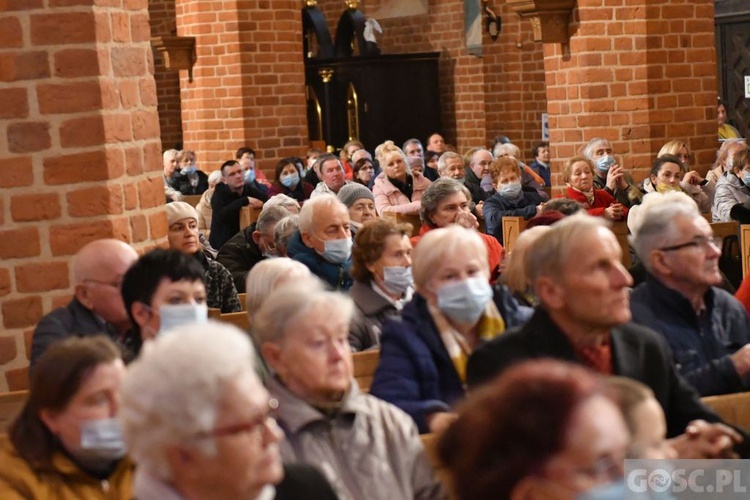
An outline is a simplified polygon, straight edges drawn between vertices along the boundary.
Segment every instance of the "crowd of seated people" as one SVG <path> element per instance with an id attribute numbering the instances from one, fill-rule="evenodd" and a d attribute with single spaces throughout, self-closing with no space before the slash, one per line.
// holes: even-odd
<path id="1" fill-rule="evenodd" d="M 74 295 L 71 302 L 40 319 L 31 339 L 31 385 L 26 406 L 0 441 L 0 497 L 119 498 L 447 498 L 564 498 L 622 494 L 623 458 L 710 458 L 748 456 L 747 431 L 726 425 L 699 397 L 745 391 L 750 380 L 750 280 L 746 278 L 736 298 L 720 289 L 719 249 L 705 215 L 713 206 L 714 220 L 744 221 L 750 207 L 750 154 L 742 141 L 726 141 L 719 151 L 715 170 L 703 177 L 692 168 L 687 142 L 676 140 L 663 145 L 645 182 L 636 183 L 615 158 L 610 142 L 596 138 L 581 147 L 582 155 L 560 160 L 562 186 L 551 186 L 549 144 L 535 144 L 530 166 L 507 137 L 488 150 L 480 144 L 459 155 L 437 132 L 424 141 L 409 138 L 401 148 L 388 140 L 369 153 L 358 140 L 347 143 L 339 156 L 312 149 L 302 156 L 282 158 L 266 180 L 251 148 L 243 147 L 209 176 L 197 168 L 195 151 L 166 151 L 163 164 L 168 234 L 164 246 L 140 255 L 124 242 L 103 239 L 83 246 L 73 260 Z M 610 228 L 627 220 L 643 275 L 637 287 L 621 262 L 623 249 Z M 530 229 L 520 232 L 508 254 L 503 246 L 503 218 L 525 218 Z M 378 363 L 363 389 L 354 377 L 356 358 L 375 354 Z M 419 433 L 437 436 L 438 482 Z M 225 325 L 223 315 L 245 310 L 250 327 L 246 333 Z M 241 212 L 250 207 L 258 219 L 240 228 Z M 208 320 L 211 307 L 223 322 Z"/>

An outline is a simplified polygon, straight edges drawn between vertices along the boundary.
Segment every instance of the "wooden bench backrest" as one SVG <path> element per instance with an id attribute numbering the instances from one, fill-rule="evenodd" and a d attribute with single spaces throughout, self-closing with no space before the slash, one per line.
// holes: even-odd
<path id="1" fill-rule="evenodd" d="M 750 265 L 750 225 L 740 225 L 740 240 L 742 256 L 743 276 L 747 276 L 748 268 Z"/>
<path id="2" fill-rule="evenodd" d="M 181 202 L 182 201 L 183 201 L 189 204 L 194 207 L 196 207 L 200 201 L 202 196 L 203 195 L 183 195 Z"/>
<path id="3" fill-rule="evenodd" d="M 411 236 L 417 236 L 421 227 L 421 222 L 420 218 L 418 214 L 405 214 L 389 212 L 384 212 L 382 215 L 383 218 L 388 218 L 394 220 L 398 223 L 408 223 L 412 225 L 412 231 Z"/>
<path id="4" fill-rule="evenodd" d="M 379 350 L 374 349 L 365 351 L 353 353 L 352 357 L 353 359 L 354 377 L 363 391 L 368 392 L 372 383 L 373 377 L 378 365 L 380 352 Z"/>
<path id="5" fill-rule="evenodd" d="M 238 297 L 240 301 L 242 309 L 242 311 L 247 311 L 246 306 L 247 297 L 247 293 L 238 293 Z"/>
<path id="6" fill-rule="evenodd" d="M 0 393 L 0 434 L 7 432 L 10 425 L 20 412 L 28 397 L 28 391 L 23 390 L 21 391 L 17 391 Z"/>
<path id="7" fill-rule="evenodd" d="M 234 325 L 246 332 L 249 332 L 250 328 L 249 318 L 246 311 L 241 311 L 239 312 L 221 314 L 218 319 L 220 321 L 229 323 Z"/>
<path id="8" fill-rule="evenodd" d="M 260 208 L 253 208 L 249 206 L 245 206 L 241 208 L 240 215 L 240 225 L 239 229 L 240 231 L 253 223 L 257 221 L 262 209 Z"/>
<path id="9" fill-rule="evenodd" d="M 750 429 L 750 391 L 741 393 L 707 397 L 701 398 L 702 402 L 717 413 L 726 423 L 739 426 L 745 429 Z"/>
<path id="10" fill-rule="evenodd" d="M 717 237 L 724 238 L 731 235 L 738 236 L 740 235 L 740 225 L 736 222 L 716 222 L 710 223 L 714 236 Z"/>
<path id="11" fill-rule="evenodd" d="M 218 308 L 208 308 L 208 318 L 210 319 L 214 319 L 219 320 L 221 316 L 221 310 Z"/>
<path id="12" fill-rule="evenodd" d="M 526 229 L 527 221 L 522 217 L 513 216 L 515 217 L 502 217 L 503 248 L 509 253 L 513 248 L 518 237 L 522 231 Z"/>

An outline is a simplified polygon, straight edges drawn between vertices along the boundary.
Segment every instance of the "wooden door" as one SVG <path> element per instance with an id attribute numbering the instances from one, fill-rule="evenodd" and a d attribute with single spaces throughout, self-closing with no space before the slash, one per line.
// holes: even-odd
<path id="1" fill-rule="evenodd" d="M 745 87 L 744 80 L 745 76 L 750 76 L 750 3 L 745 0 L 715 0 L 716 41 L 718 80 L 718 92 L 726 103 L 728 114 L 728 119 L 740 132 L 743 136 L 747 136 L 750 129 L 750 99 L 745 99 Z"/>

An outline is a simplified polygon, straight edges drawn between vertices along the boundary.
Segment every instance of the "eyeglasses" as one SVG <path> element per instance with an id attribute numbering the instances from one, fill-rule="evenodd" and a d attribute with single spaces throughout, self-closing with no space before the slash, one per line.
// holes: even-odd
<path id="1" fill-rule="evenodd" d="M 275 429 L 277 418 L 276 414 L 279 404 L 278 400 L 271 398 L 268 402 L 268 409 L 263 413 L 248 422 L 236 424 L 214 429 L 210 431 L 204 431 L 196 434 L 195 438 L 200 439 L 232 436 L 245 433 L 257 436 L 264 430 Z"/>
<path id="2" fill-rule="evenodd" d="M 92 283 L 100 285 L 107 286 L 117 289 L 121 289 L 122 282 L 122 278 L 120 278 L 115 281 L 109 282 L 110 281 L 105 281 L 94 279 L 89 278 L 82 281 L 85 283 Z"/>
<path id="3" fill-rule="evenodd" d="M 717 239 L 713 236 L 697 236 L 690 241 L 680 244 L 659 248 L 659 250 L 666 252 L 680 250 L 684 248 L 694 247 L 701 248 L 705 250 L 711 247 L 718 248 Z"/>

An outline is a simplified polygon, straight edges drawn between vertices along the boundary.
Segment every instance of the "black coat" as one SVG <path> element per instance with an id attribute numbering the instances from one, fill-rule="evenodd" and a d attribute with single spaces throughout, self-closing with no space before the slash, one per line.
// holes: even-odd
<path id="1" fill-rule="evenodd" d="M 647 328 L 629 323 L 612 328 L 611 339 L 614 374 L 637 380 L 650 388 L 663 409 L 666 417 L 668 438 L 683 434 L 687 426 L 692 420 L 701 419 L 711 422 L 721 422 L 720 418 L 700 401 L 698 395 L 677 372 L 671 363 L 671 354 L 666 343 L 658 334 Z M 470 358 L 467 367 L 467 381 L 470 387 L 486 382 L 512 364 L 529 359 L 552 358 L 575 363 L 581 363 L 568 339 L 552 320 L 547 312 L 540 308 L 525 326 L 509 331 L 477 349 Z"/>
<path id="2" fill-rule="evenodd" d="M 260 248 L 253 240 L 252 235 L 256 228 L 257 223 L 253 223 L 239 232 L 223 245 L 217 255 L 216 260 L 227 268 L 231 274 L 238 292 L 241 293 L 246 293 L 246 281 L 249 271 L 259 262 L 265 259 Z"/>
<path id="3" fill-rule="evenodd" d="M 211 201 L 212 212 L 211 233 L 209 239 L 211 246 L 219 251 L 221 246 L 240 231 L 240 210 L 249 203 L 248 197 L 252 197 L 260 200 L 264 202 L 269 198 L 262 192 L 253 188 L 252 186 L 244 185 L 243 190 L 240 194 L 234 192 L 225 184 L 221 183 L 216 186 Z"/>
<path id="4" fill-rule="evenodd" d="M 299 463 L 301 464 L 284 464 L 284 478 L 279 484 L 275 486 L 276 491 L 275 500 L 305 500 L 309 499 L 324 500 L 337 500 L 338 496 L 329 482 L 319 470 L 313 466 Z"/>
<path id="5" fill-rule="evenodd" d="M 196 195 L 203 194 L 208 188 L 208 175 L 199 170 L 196 173 L 198 177 L 198 182 L 196 186 L 191 185 L 188 175 L 180 174 L 175 175 L 169 182 L 172 187 L 184 195 Z"/>

